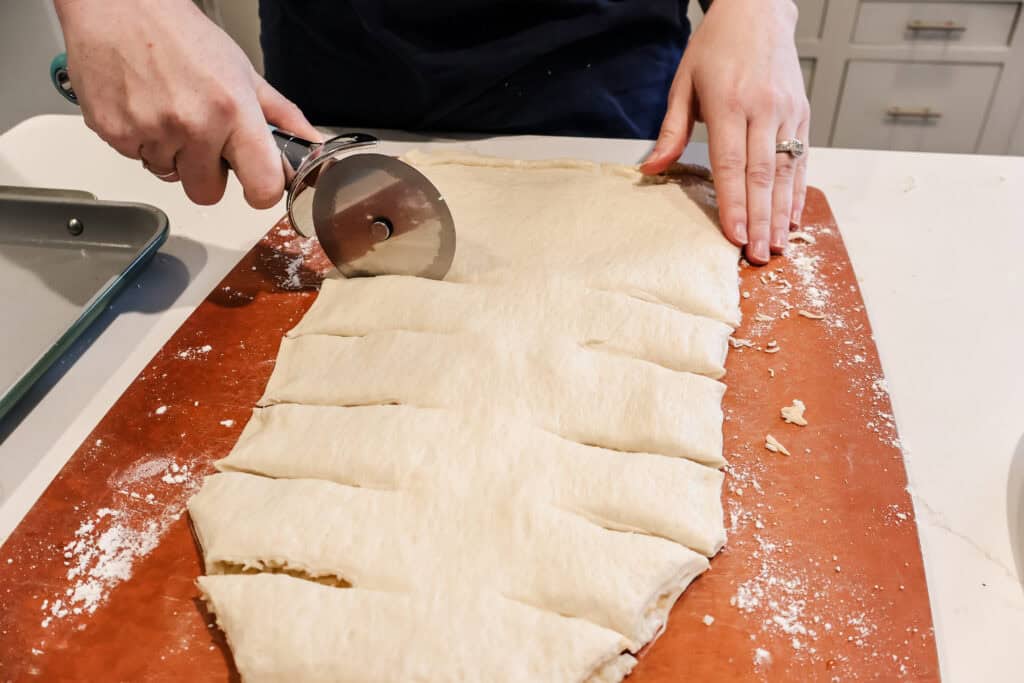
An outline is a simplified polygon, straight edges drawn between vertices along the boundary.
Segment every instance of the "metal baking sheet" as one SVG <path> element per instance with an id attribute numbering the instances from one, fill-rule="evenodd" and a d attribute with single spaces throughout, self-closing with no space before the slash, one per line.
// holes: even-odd
<path id="1" fill-rule="evenodd" d="M 1 418 L 104 308 L 131 277 L 148 262 L 168 235 L 168 219 L 161 210 L 145 205 L 100 201 L 82 191 L 0 187 L 0 349 L 0 414 Z"/>

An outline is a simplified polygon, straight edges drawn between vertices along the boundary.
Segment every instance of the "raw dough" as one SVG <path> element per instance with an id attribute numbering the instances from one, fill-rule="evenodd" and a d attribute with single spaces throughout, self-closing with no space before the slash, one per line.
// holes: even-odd
<path id="1" fill-rule="evenodd" d="M 561 510 L 527 490 L 513 490 L 503 495 L 495 488 L 478 489 L 476 480 L 456 477 L 443 491 L 433 487 L 399 491 L 382 491 L 308 479 L 275 479 L 240 473 L 226 473 L 210 477 L 188 506 L 203 551 L 208 574 L 244 569 L 283 569 L 313 577 L 331 577 L 360 588 L 395 591 L 422 591 L 443 596 L 454 585 L 472 586 L 559 614 L 583 618 L 624 635 L 634 652 L 659 633 L 678 594 L 709 565 L 707 559 L 673 542 L 649 536 L 606 530 L 571 512 Z"/>
<path id="2" fill-rule="evenodd" d="M 523 274 L 572 276 L 595 288 L 632 294 L 735 325 L 740 321 L 736 266 L 739 250 L 723 238 L 717 223 L 717 209 L 710 182 L 692 175 L 647 178 L 633 167 L 564 160 L 524 161 L 454 154 L 411 152 L 404 158 L 424 173 L 445 197 L 457 225 L 457 249 L 447 280 L 461 282 L 485 281 L 504 282 Z"/>
<path id="3" fill-rule="evenodd" d="M 255 410 L 232 452 L 216 466 L 223 471 L 247 472 L 276 478 L 317 479 L 379 490 L 462 489 L 469 481 L 475 491 L 497 496 L 514 492 L 580 515 L 606 528 L 647 533 L 672 540 L 710 557 L 724 545 L 725 533 L 721 500 L 722 472 L 686 460 L 642 453 L 626 453 L 576 444 L 518 421 L 475 414 L 401 406 L 330 407 L 284 404 Z"/>
<path id="4" fill-rule="evenodd" d="M 675 600 L 725 542 L 720 497 L 722 454 L 721 373 L 730 325 L 739 322 L 736 252 L 714 224 L 715 202 L 706 177 L 643 178 L 635 169 L 578 162 L 522 162 L 413 153 L 410 157 L 442 190 L 458 225 L 457 253 L 446 283 L 403 278 L 327 282 L 311 311 L 284 341 L 265 393 L 236 446 L 188 505 L 209 575 L 199 579 L 204 596 L 229 640 L 239 671 L 246 681 L 432 682 L 457 681 L 619 682 L 636 662 L 630 654 L 659 635 Z"/>
<path id="5" fill-rule="evenodd" d="M 279 683 L 362 683 L 369 681 L 394 681 L 428 683 L 434 681 L 515 681 L 609 683 L 620 680 L 635 664 L 633 657 L 619 654 L 626 646 L 619 634 L 582 620 L 561 616 L 521 604 L 493 593 L 458 591 L 444 595 L 421 592 L 386 592 L 354 588 L 341 590 L 283 575 L 261 574 L 253 576 L 206 576 L 199 579 L 200 588 L 226 634 L 243 680 Z"/>
<path id="6" fill-rule="evenodd" d="M 648 452 L 688 458 L 716 466 L 722 465 L 721 401 L 725 388 L 721 383 L 695 374 L 672 371 L 650 363 L 585 348 L 565 338 L 553 337 L 540 345 L 536 339 L 511 335 L 499 337 L 467 333 L 448 334 L 390 331 L 355 338 L 314 335 L 283 339 L 277 362 L 260 405 L 295 403 L 323 405 L 375 405 L 393 403 L 467 411 L 481 410 L 529 422 L 571 440 L 619 450 Z"/>
<path id="7" fill-rule="evenodd" d="M 617 293 L 587 288 L 563 278 L 512 281 L 498 286 L 463 284 L 403 277 L 345 279 L 325 280 L 318 300 L 288 336 L 319 334 L 361 336 L 374 331 L 395 330 L 450 333 L 455 332 L 487 332 L 499 335 L 512 333 L 567 337 L 586 347 L 613 352 L 656 363 L 671 369 L 698 373 L 717 378 L 724 374 L 724 362 L 731 328 L 723 323 Z"/>

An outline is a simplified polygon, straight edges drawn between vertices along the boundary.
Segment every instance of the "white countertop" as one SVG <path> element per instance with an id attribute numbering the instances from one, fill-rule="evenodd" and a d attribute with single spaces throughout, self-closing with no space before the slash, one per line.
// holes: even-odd
<path id="1" fill-rule="evenodd" d="M 1024 634 L 1024 372 L 1024 158 L 940 155 L 813 149 L 809 180 L 825 191 L 839 223 L 861 285 L 892 396 L 917 513 L 943 675 L 947 681 L 1020 681 Z M 171 236 L 155 260 L 0 425 L 0 541 L 6 538 L 66 461 L 137 374 L 206 295 L 283 212 L 281 207 L 260 213 L 246 207 L 233 181 L 223 202 L 213 208 L 190 205 L 179 186 L 164 184 L 105 146 L 74 116 L 45 116 L 31 119 L 0 136 L 0 184 L 85 189 L 103 199 L 146 202 L 162 208 L 170 218 Z M 633 163 L 650 147 L 641 141 L 525 137 L 456 142 L 477 152 L 525 158 L 558 156 Z M 384 143 L 385 154 L 425 144 L 418 140 Z M 705 164 L 706 148 L 693 144 L 685 158 Z"/>

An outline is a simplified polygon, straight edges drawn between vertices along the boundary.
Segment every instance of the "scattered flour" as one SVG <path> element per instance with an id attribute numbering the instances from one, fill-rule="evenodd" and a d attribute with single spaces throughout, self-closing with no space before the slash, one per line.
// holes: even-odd
<path id="1" fill-rule="evenodd" d="M 160 406 L 154 410 L 154 414 L 157 415 L 162 415 L 166 413 L 168 409 L 167 405 L 162 405 Z"/>
<path id="2" fill-rule="evenodd" d="M 161 480 L 165 483 L 170 484 L 183 484 L 191 482 L 192 478 L 192 473 L 188 464 L 179 466 L 177 463 L 171 462 Z"/>
<path id="3" fill-rule="evenodd" d="M 68 567 L 66 577 L 70 583 L 62 598 L 44 600 L 41 606 L 44 615 L 40 625 L 45 628 L 55 619 L 62 619 L 71 615 L 92 614 L 105 599 L 113 587 L 130 577 L 135 561 L 155 548 L 167 525 L 156 519 L 148 520 L 140 530 L 122 521 L 126 512 L 102 507 L 79 525 L 72 540 L 63 547 L 64 566 Z"/>
<path id="4" fill-rule="evenodd" d="M 213 348 L 210 344 L 206 344 L 198 347 L 189 347 L 179 351 L 176 355 L 179 359 L 190 360 L 194 360 L 206 357 Z"/>
<path id="5" fill-rule="evenodd" d="M 153 477 L 167 470 L 172 462 L 171 459 L 164 457 L 158 457 L 154 458 L 141 460 L 131 466 L 126 470 L 113 476 L 110 481 L 112 488 L 124 488 L 145 479 Z"/>
<path id="6" fill-rule="evenodd" d="M 230 428 L 234 426 L 235 422 L 233 419 L 224 419 L 226 420 L 221 420 L 219 424 L 225 427 Z"/>
<path id="7" fill-rule="evenodd" d="M 123 503 L 116 507 L 103 507 L 85 515 L 69 541 L 59 548 L 60 558 L 66 568 L 66 583 L 40 602 L 41 626 L 46 629 L 55 621 L 94 613 L 107 599 L 110 593 L 117 585 L 131 577 L 136 562 L 154 549 L 170 525 L 181 517 L 184 510 L 184 502 L 200 481 L 193 475 L 194 465 L 177 463 L 167 456 L 143 459 L 108 480 L 113 491 L 124 494 Z M 179 489 L 173 495 L 162 496 L 159 504 L 155 493 L 128 489 L 132 487 L 160 487 L 170 483 Z"/>

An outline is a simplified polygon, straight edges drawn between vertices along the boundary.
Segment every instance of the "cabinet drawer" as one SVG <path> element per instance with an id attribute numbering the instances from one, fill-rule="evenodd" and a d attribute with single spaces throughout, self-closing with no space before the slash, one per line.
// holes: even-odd
<path id="1" fill-rule="evenodd" d="M 879 0 L 865 0 L 860 6 L 852 42 L 862 44 L 891 44 L 895 45 L 944 44 L 970 46 L 999 46 L 1009 44 L 1019 13 L 1021 2 L 891 2 Z"/>
<path id="2" fill-rule="evenodd" d="M 850 61 L 848 68 L 832 138 L 833 146 L 875 149 L 935 152 L 974 152 L 976 147 L 1001 68 L 991 64 L 953 64 L 945 63 Z"/>
<path id="3" fill-rule="evenodd" d="M 828 0 L 795 0 L 798 7 L 798 20 L 795 32 L 796 39 L 812 39 L 820 37 L 823 23 L 823 18 Z"/>

